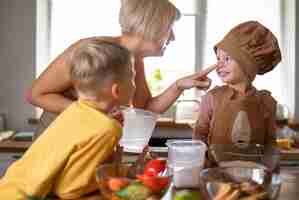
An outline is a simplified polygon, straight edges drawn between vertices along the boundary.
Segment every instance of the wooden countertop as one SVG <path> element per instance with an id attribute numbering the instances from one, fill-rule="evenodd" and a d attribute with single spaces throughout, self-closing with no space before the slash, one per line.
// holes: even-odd
<path id="1" fill-rule="evenodd" d="M 190 129 L 193 127 L 189 126 L 195 122 L 196 121 L 191 120 L 177 121 L 173 121 L 173 119 L 169 118 L 159 118 L 157 122 L 156 127 L 161 128 L 185 128 Z"/>
<path id="2" fill-rule="evenodd" d="M 0 142 L 0 152 L 18 153 L 20 153 L 24 152 L 29 148 L 32 143 L 32 141 L 17 141 L 11 140 L 8 140 Z"/>

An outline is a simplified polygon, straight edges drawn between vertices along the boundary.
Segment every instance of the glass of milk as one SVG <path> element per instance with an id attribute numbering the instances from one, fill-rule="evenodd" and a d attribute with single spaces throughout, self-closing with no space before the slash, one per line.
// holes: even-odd
<path id="1" fill-rule="evenodd" d="M 143 149 L 148 143 L 152 135 L 152 133 L 155 127 L 158 116 L 158 114 L 148 111 L 140 109 L 128 107 L 124 107 L 123 106 L 122 111 L 124 118 L 123 134 L 120 141 L 120 145 L 124 147 L 124 151 L 129 152 L 137 153 L 141 153 Z"/>

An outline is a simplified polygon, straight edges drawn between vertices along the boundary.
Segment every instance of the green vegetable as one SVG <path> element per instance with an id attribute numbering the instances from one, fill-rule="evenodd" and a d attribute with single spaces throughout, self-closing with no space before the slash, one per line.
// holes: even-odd
<path id="1" fill-rule="evenodd" d="M 160 81 L 162 80 L 162 74 L 160 69 L 159 68 L 155 70 L 153 75 L 155 80 Z"/>
<path id="2" fill-rule="evenodd" d="M 143 185 L 142 183 L 138 182 L 133 182 L 133 183 L 129 185 L 123 189 L 117 192 L 116 193 L 117 196 L 126 200 L 144 200 L 149 197 L 152 193 L 150 189 Z"/>
<path id="3" fill-rule="evenodd" d="M 181 190 L 176 192 L 174 198 L 174 200 L 200 200 L 201 198 L 200 192 L 196 191 L 189 190 L 185 189 L 187 190 Z"/>

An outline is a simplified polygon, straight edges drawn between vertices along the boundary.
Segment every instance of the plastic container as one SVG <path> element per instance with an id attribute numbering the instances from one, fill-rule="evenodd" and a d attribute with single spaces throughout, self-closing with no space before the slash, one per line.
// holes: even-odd
<path id="1" fill-rule="evenodd" d="M 166 143 L 168 147 L 168 166 L 170 170 L 173 174 L 173 180 L 175 188 L 198 188 L 200 183 L 199 176 L 200 172 L 204 165 L 205 159 L 205 155 L 207 150 L 207 146 L 202 142 L 198 140 L 195 141 L 191 140 L 171 140 Z"/>
<path id="2" fill-rule="evenodd" d="M 155 127 L 158 116 L 158 114 L 148 111 L 140 109 L 133 108 L 127 107 L 123 107 L 122 110 L 124 118 L 124 121 L 123 134 L 119 144 L 123 147 L 124 147 L 124 151 L 129 152 L 137 153 L 141 153 L 143 149 L 148 143 L 152 135 L 152 133 Z"/>

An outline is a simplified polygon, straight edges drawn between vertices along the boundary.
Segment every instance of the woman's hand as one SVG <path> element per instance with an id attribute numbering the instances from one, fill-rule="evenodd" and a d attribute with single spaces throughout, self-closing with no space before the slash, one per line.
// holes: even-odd
<path id="1" fill-rule="evenodd" d="M 199 89 L 207 90 L 210 87 L 211 83 L 211 79 L 206 76 L 212 71 L 217 68 L 217 65 L 215 64 L 201 71 L 189 76 L 184 77 L 176 81 L 176 85 L 179 90 L 183 90 L 188 89 L 195 87 Z"/>

